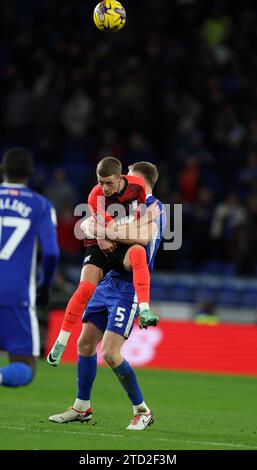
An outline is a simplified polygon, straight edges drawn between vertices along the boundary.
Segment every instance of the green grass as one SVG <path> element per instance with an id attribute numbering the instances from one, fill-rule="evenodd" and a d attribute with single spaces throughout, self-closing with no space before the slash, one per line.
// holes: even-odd
<path id="1" fill-rule="evenodd" d="M 257 449 L 257 378 L 186 373 L 177 373 L 165 371 L 138 370 L 137 375 L 143 391 L 145 400 L 153 409 L 156 419 L 155 424 L 143 432 L 124 431 L 131 418 L 131 407 L 128 399 L 115 376 L 110 369 L 99 368 L 92 396 L 92 404 L 94 411 L 93 419 L 90 424 L 75 423 L 63 424 L 56 424 L 48 422 L 48 416 L 63 411 L 72 404 L 76 395 L 76 367 L 72 365 L 62 365 L 57 368 L 50 368 L 45 362 L 40 361 L 35 381 L 29 386 L 16 389 L 0 387 L 0 437 L 0 449 L 63 449 L 94 450 L 99 449 L 146 450 L 150 449 L 161 450 L 199 449 L 222 450 Z"/>

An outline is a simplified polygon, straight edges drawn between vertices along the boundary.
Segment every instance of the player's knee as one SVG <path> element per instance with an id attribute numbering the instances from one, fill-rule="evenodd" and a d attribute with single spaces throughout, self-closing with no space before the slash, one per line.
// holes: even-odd
<path id="1" fill-rule="evenodd" d="M 146 262 L 146 251 L 144 247 L 136 244 L 131 247 L 128 252 L 129 258 L 129 260 L 132 266 L 139 263 Z"/>
<path id="2" fill-rule="evenodd" d="M 108 365 L 112 368 L 114 368 L 116 363 L 114 357 L 112 355 L 108 354 L 104 354 L 103 357 L 103 358 Z"/>
<path id="3" fill-rule="evenodd" d="M 141 263 L 146 263 L 146 252 L 144 247 L 140 245 L 136 244 L 129 248 L 129 249 L 124 259 L 123 266 L 126 271 L 131 271 L 139 261 Z"/>
<path id="4" fill-rule="evenodd" d="M 139 252 L 146 253 L 145 250 L 145 249 L 142 245 L 136 244 L 132 246 L 129 250 L 129 254 L 130 256 L 139 253 Z"/>
<path id="5" fill-rule="evenodd" d="M 113 349 L 109 348 L 103 348 L 102 351 L 102 356 L 106 363 L 112 368 L 113 368 L 116 366 L 117 360 L 117 354 Z"/>
<path id="6" fill-rule="evenodd" d="M 79 355 L 86 356 L 90 356 L 94 354 L 95 352 L 95 345 L 83 340 L 83 338 L 79 338 L 77 343 L 78 353 Z"/>
<path id="7" fill-rule="evenodd" d="M 132 251 L 136 250 L 135 249 L 139 250 L 138 249 L 144 252 L 145 252 L 145 248 L 141 245 L 137 244 L 135 244 L 129 249 Z"/>

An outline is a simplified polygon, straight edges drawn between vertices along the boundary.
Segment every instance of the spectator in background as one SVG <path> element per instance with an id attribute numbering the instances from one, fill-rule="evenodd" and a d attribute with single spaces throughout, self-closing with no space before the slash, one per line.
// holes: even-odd
<path id="1" fill-rule="evenodd" d="M 6 97 L 5 106 L 4 120 L 6 128 L 17 136 L 21 136 L 22 131 L 27 130 L 32 123 L 33 101 L 33 95 L 30 89 L 26 89 L 24 81 L 21 79 L 16 79 L 13 86 Z"/>
<path id="2" fill-rule="evenodd" d="M 183 201 L 186 202 L 192 203 L 196 202 L 198 191 L 200 179 L 200 171 L 198 159 L 193 157 L 188 159 L 184 166 L 181 170 L 178 179 L 178 184 L 180 192 L 181 192 Z"/>
<path id="3" fill-rule="evenodd" d="M 240 225 L 245 219 L 246 213 L 245 208 L 242 206 L 236 193 L 229 193 L 224 200 L 217 205 L 214 211 L 213 218 L 211 222 L 210 233 L 211 238 L 214 244 L 216 258 L 224 262 L 233 260 L 235 253 L 235 235 L 236 231 Z"/>
<path id="4" fill-rule="evenodd" d="M 252 189 L 253 191 L 257 181 L 257 151 L 250 151 L 247 157 L 246 165 L 242 167 L 238 174 L 238 182 L 240 186 L 240 188 L 244 197 L 250 194 L 250 193 Z"/>
<path id="5" fill-rule="evenodd" d="M 46 59 L 46 63 L 43 66 L 43 73 L 38 78 L 35 83 L 33 93 L 33 99 L 34 103 L 33 108 L 33 126 L 35 133 L 35 140 L 38 144 L 39 154 L 41 160 L 47 163 L 59 160 L 60 151 L 61 129 L 61 120 L 62 98 L 63 85 L 62 80 L 59 79 L 55 64 L 51 61 Z"/>
<path id="6" fill-rule="evenodd" d="M 78 219 L 74 215 L 74 205 L 72 201 L 68 200 L 64 202 L 60 208 L 59 214 L 57 220 L 57 231 L 59 247 L 61 252 L 61 257 L 63 262 L 81 262 L 81 257 L 84 252 L 84 248 L 82 242 L 75 237 L 74 232 L 74 226 Z"/>
<path id="7" fill-rule="evenodd" d="M 256 152 L 257 150 L 257 118 L 253 118 L 249 120 L 248 125 L 248 141 L 251 149 Z"/>
<path id="8" fill-rule="evenodd" d="M 240 275 L 248 275 L 246 276 L 256 275 L 257 269 L 257 199 L 257 193 L 252 193 L 248 198 L 246 207 L 247 211 L 242 221 L 238 224 L 236 234 L 236 255 L 235 257 L 237 269 L 237 273 Z"/>
<path id="9" fill-rule="evenodd" d="M 211 258 L 212 254 L 212 249 L 210 235 L 210 228 L 213 212 L 213 195 L 208 188 L 203 187 L 199 189 L 195 204 L 191 205 L 190 211 L 187 217 L 189 216 L 189 235 L 191 246 L 190 258 L 201 268 L 202 263 L 206 260 Z"/>
<path id="10" fill-rule="evenodd" d="M 140 132 L 134 132 L 129 136 L 128 145 L 127 163 L 130 164 L 133 162 L 142 161 L 147 161 L 153 163 L 157 161 L 157 158 L 154 153 L 149 142 L 147 140 Z"/>
<path id="11" fill-rule="evenodd" d="M 78 196 L 74 188 L 71 183 L 67 180 L 67 176 L 65 171 L 62 167 L 55 170 L 53 175 L 52 180 L 48 186 L 46 187 L 45 194 L 51 201 L 55 208 L 57 213 L 57 217 L 61 215 L 63 209 L 67 203 L 74 207 L 78 199 Z"/>
<path id="12" fill-rule="evenodd" d="M 123 164 L 125 157 L 125 146 L 121 139 L 120 138 L 116 129 L 111 127 L 106 127 L 108 128 L 104 128 L 99 137 L 100 142 L 99 149 L 97 153 L 98 156 L 105 155 L 119 155 L 119 159 Z"/>
<path id="13" fill-rule="evenodd" d="M 77 86 L 73 91 L 71 96 L 66 103 L 64 107 L 63 116 L 63 124 L 66 130 L 71 137 L 75 138 L 80 138 L 85 137 L 92 122 L 93 112 L 93 106 L 91 101 L 85 92 L 82 86 Z"/>
<path id="14" fill-rule="evenodd" d="M 203 37 L 211 48 L 215 48 L 224 42 L 228 28 L 229 28 L 230 20 L 219 7 L 214 7 L 213 11 L 212 11 L 210 16 L 207 17 L 202 26 L 201 32 Z"/>

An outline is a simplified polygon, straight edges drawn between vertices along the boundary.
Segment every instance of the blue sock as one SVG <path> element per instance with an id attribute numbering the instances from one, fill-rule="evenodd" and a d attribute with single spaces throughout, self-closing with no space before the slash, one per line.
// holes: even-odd
<path id="1" fill-rule="evenodd" d="M 13 362 L 4 367 L 0 368 L 0 373 L 2 376 L 2 385 L 13 387 L 24 386 L 31 382 L 33 377 L 33 373 L 32 368 L 28 365 L 24 363 L 20 362 Z"/>
<path id="2" fill-rule="evenodd" d="M 90 400 L 91 390 L 96 376 L 97 368 L 97 353 L 96 355 L 87 357 L 81 356 L 78 357 L 78 393 L 77 398 L 84 400 Z"/>
<path id="3" fill-rule="evenodd" d="M 121 365 L 111 370 L 117 375 L 117 376 L 121 384 L 127 393 L 133 405 L 138 405 L 144 401 L 143 398 L 142 393 L 137 380 L 136 375 L 134 371 L 125 359 L 121 364 Z"/>

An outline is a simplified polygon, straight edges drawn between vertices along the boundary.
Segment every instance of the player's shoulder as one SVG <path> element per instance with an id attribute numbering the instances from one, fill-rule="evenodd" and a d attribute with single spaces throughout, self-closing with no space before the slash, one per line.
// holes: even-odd
<path id="1" fill-rule="evenodd" d="M 127 181 L 129 186 L 130 185 L 136 185 L 144 188 L 145 190 L 145 183 L 143 178 L 139 176 L 125 175 L 123 175 L 123 179 L 124 177 Z"/>
<path id="2" fill-rule="evenodd" d="M 43 211 L 49 208 L 50 209 L 54 208 L 53 207 L 53 205 L 51 201 L 45 196 L 33 190 L 30 190 L 32 195 L 33 195 L 34 200 L 37 201 L 38 204 L 42 211 Z"/>
<path id="3" fill-rule="evenodd" d="M 162 206 L 162 202 L 157 198 L 153 195 L 151 194 L 146 196 L 146 205 L 149 206 L 154 203 L 157 203 L 158 206 Z"/>
<path id="4" fill-rule="evenodd" d="M 38 211 L 41 215 L 40 219 L 40 223 L 46 223 L 46 222 L 51 220 L 52 223 L 55 227 L 57 224 L 57 216 L 55 208 L 52 203 L 47 197 L 40 194 L 34 191 L 34 195 L 38 202 L 39 208 L 38 206 Z"/>
<path id="5" fill-rule="evenodd" d="M 145 203 L 147 207 L 151 206 L 154 203 L 156 203 L 158 206 L 160 210 L 160 217 L 162 220 L 166 220 L 166 215 L 167 217 L 166 211 L 165 204 L 164 204 L 157 198 L 151 194 L 146 197 L 146 201 Z"/>

